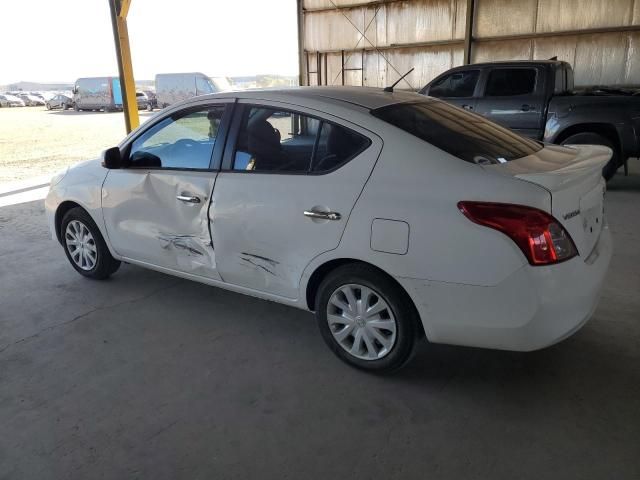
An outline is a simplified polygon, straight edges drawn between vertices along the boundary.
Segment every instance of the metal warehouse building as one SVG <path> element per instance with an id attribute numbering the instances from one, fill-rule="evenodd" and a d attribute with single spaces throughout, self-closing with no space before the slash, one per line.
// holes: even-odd
<path id="1" fill-rule="evenodd" d="M 386 86 L 410 69 L 416 69 L 406 78 L 413 89 L 418 89 L 447 69 L 467 63 L 501 60 L 559 58 L 574 66 L 576 86 L 605 85 L 640 85 L 640 1 L 634 0 L 385 0 L 378 1 L 356 0 L 299 0 L 300 58 L 301 83 L 305 85 L 333 85 Z M 410 88 L 403 81 L 398 88 Z"/>

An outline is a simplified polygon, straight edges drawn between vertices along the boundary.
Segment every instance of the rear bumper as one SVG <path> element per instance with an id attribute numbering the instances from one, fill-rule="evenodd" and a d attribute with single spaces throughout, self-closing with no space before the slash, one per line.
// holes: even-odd
<path id="1" fill-rule="evenodd" d="M 577 331 L 590 319 L 597 306 L 601 289 L 612 255 L 612 243 L 610 231 L 606 226 L 589 258 L 578 257 L 557 265 L 545 267 L 523 266 L 498 285 L 492 286 L 481 286 L 447 283 L 405 278 L 397 278 L 412 298 L 419 312 L 428 338 L 431 342 L 520 351 L 529 351 L 543 348 L 563 340 Z"/>

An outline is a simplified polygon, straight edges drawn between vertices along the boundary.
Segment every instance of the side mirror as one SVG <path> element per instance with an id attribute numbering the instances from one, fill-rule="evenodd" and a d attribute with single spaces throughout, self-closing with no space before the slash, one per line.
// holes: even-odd
<path id="1" fill-rule="evenodd" d="M 113 147 L 104 151 L 103 155 L 103 159 L 102 166 L 108 169 L 117 169 L 121 168 L 122 164 L 122 160 L 120 150 L 118 147 Z"/>

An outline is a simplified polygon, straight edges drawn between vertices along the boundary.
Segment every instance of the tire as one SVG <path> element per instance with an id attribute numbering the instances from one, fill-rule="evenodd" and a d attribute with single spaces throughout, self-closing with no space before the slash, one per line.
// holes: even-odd
<path id="1" fill-rule="evenodd" d="M 78 273 L 88 278 L 101 280 L 107 278 L 118 270 L 121 262 L 113 258 L 98 228 L 93 220 L 85 210 L 79 207 L 71 208 L 64 216 L 61 225 L 60 235 L 64 251 L 70 263 Z M 83 240 L 84 246 L 79 248 L 69 243 L 83 237 L 87 241 Z M 91 238 L 88 239 L 84 229 L 89 233 Z M 95 251 L 92 257 L 90 251 Z M 73 253 L 81 250 L 80 253 Z M 83 252 L 88 252 L 86 256 Z"/>
<path id="2" fill-rule="evenodd" d="M 79 112 L 80 110 L 78 105 L 76 104 L 74 104 L 74 111 Z"/>
<path id="3" fill-rule="evenodd" d="M 338 268 L 328 274 L 320 284 L 316 297 L 315 314 L 322 337 L 331 350 L 342 360 L 353 367 L 372 372 L 387 372 L 396 370 L 403 366 L 411 357 L 418 334 L 419 317 L 413 303 L 404 290 L 391 279 L 377 269 L 365 264 L 349 264 Z M 379 311 L 367 319 L 362 310 L 353 309 L 354 315 L 349 314 L 347 309 L 338 308 L 336 303 L 346 306 L 362 301 L 362 296 L 366 296 L 365 306 L 372 308 L 378 306 Z M 349 302 L 345 291 L 350 291 L 353 302 Z M 358 335 L 360 335 L 359 345 L 355 346 Z M 375 328 L 372 322 L 377 322 Z"/>
<path id="4" fill-rule="evenodd" d="M 47 110 L 51 110 L 52 107 L 51 106 L 48 102 L 46 105 L 45 104 Z"/>
<path id="5" fill-rule="evenodd" d="M 614 176 L 617 170 L 621 165 L 619 152 L 615 145 L 607 138 L 599 134 L 591 132 L 581 132 L 568 137 L 561 142 L 562 145 L 568 145 L 572 144 L 585 145 L 589 144 L 594 145 L 601 145 L 609 147 L 613 150 L 613 154 L 610 160 L 603 168 L 602 172 L 604 178 L 608 181 Z"/>

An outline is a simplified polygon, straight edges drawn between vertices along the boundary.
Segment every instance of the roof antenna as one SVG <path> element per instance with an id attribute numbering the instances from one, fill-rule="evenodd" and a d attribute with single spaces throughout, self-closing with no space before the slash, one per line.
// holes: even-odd
<path id="1" fill-rule="evenodd" d="M 556 56 L 558 55 L 552 57 L 548 60 L 554 61 L 557 61 L 558 57 Z"/>
<path id="2" fill-rule="evenodd" d="M 393 90 L 395 86 L 413 71 L 414 71 L 415 68 L 413 66 L 409 71 L 402 76 L 394 83 L 391 86 L 385 87 L 383 91 L 386 92 L 393 93 Z"/>

